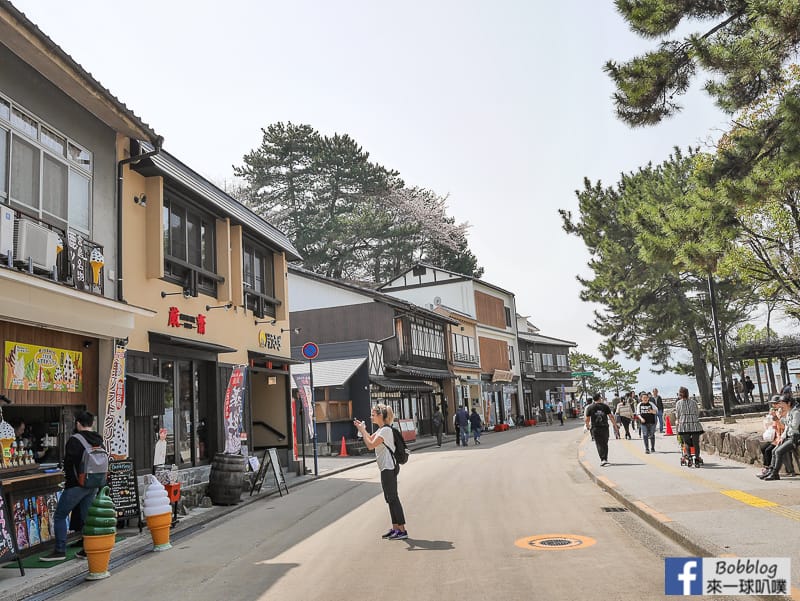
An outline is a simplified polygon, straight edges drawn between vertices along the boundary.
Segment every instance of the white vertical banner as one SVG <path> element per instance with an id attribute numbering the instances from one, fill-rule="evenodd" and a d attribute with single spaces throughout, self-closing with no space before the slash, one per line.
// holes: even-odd
<path id="1" fill-rule="evenodd" d="M 308 440 L 312 440 L 314 435 L 313 416 L 313 409 L 311 405 L 311 385 L 309 373 L 295 373 L 293 375 L 298 391 L 298 395 L 303 408 L 304 415 L 304 419 L 308 432 Z"/>
<path id="2" fill-rule="evenodd" d="M 125 410 L 125 367 L 126 349 L 120 346 L 116 346 L 111 368 L 105 411 L 105 416 L 102 431 L 104 446 L 110 455 L 120 459 L 128 457 L 128 434 L 125 421 L 126 408 Z"/>

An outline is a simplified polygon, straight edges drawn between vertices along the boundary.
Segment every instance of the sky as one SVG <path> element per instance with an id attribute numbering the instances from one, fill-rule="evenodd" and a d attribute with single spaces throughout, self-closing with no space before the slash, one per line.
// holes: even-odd
<path id="1" fill-rule="evenodd" d="M 696 85 L 683 100 L 684 112 L 655 128 L 631 129 L 616 118 L 611 98 L 613 86 L 601 68 L 607 60 L 623 61 L 654 46 L 656 42 L 639 39 L 616 12 L 612 0 L 436 0 L 395 2 L 353 1 L 271 1 L 139 0 L 122 8 L 116 1 L 11 0 L 20 10 L 165 140 L 165 149 L 215 183 L 231 179 L 243 156 L 261 143 L 261 128 L 278 121 L 309 124 L 325 135 L 349 133 L 377 163 L 398 171 L 406 183 L 449 195 L 449 213 L 460 222 L 470 222 L 469 245 L 486 271 L 482 279 L 516 293 L 517 310 L 547 335 L 576 342 L 579 351 L 596 354 L 601 338 L 588 327 L 594 307 L 581 301 L 577 275 L 591 276 L 582 240 L 563 232 L 558 209 L 577 210 L 576 192 L 586 178 L 612 186 L 623 172 L 666 159 L 674 147 L 706 145 L 727 128 L 728 120 Z M 637 388 L 658 388 L 671 394 L 680 384 L 696 390 L 696 382 L 676 375 L 654 376 L 647 364 L 621 359 L 627 368 L 642 367 Z"/>

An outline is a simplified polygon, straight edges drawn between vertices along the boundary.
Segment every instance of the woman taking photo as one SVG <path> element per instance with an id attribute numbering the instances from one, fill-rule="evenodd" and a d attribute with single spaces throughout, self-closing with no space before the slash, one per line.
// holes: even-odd
<path id="1" fill-rule="evenodd" d="M 369 434 L 365 423 L 355 418 L 353 423 L 362 436 L 366 446 L 370 450 L 375 450 L 376 458 L 376 463 L 380 472 L 381 483 L 385 499 L 388 505 L 392 524 L 392 528 L 381 537 L 385 539 L 398 540 L 407 539 L 408 535 L 405 526 L 405 518 L 398 494 L 397 476 L 399 470 L 393 456 L 395 449 L 394 437 L 391 426 L 394 420 L 394 414 L 392 408 L 383 404 L 377 404 L 371 412 L 371 421 L 380 428 L 373 434 Z"/>

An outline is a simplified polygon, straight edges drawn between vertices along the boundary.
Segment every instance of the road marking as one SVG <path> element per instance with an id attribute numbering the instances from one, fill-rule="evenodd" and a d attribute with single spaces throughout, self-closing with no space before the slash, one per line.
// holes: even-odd
<path id="1" fill-rule="evenodd" d="M 569 550 L 588 547 L 595 544 L 596 540 L 592 538 L 579 535 L 569 534 L 546 534 L 523 538 L 516 540 L 514 544 L 520 548 L 551 551 L 556 550 Z"/>
<path id="2" fill-rule="evenodd" d="M 719 490 L 722 494 L 746 504 L 757 508 L 776 507 L 779 505 L 774 502 L 754 496 L 739 490 Z"/>

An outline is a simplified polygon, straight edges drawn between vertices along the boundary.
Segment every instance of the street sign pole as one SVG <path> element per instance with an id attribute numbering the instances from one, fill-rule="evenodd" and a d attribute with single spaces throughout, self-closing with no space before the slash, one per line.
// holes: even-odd
<path id="1" fill-rule="evenodd" d="M 318 446 L 315 401 L 315 395 L 313 379 L 313 360 L 316 359 L 319 353 L 319 348 L 317 344 L 313 342 L 306 342 L 301 349 L 302 356 L 309 360 L 310 399 L 310 403 L 312 430 L 314 461 L 314 475 L 318 477 Z"/>

